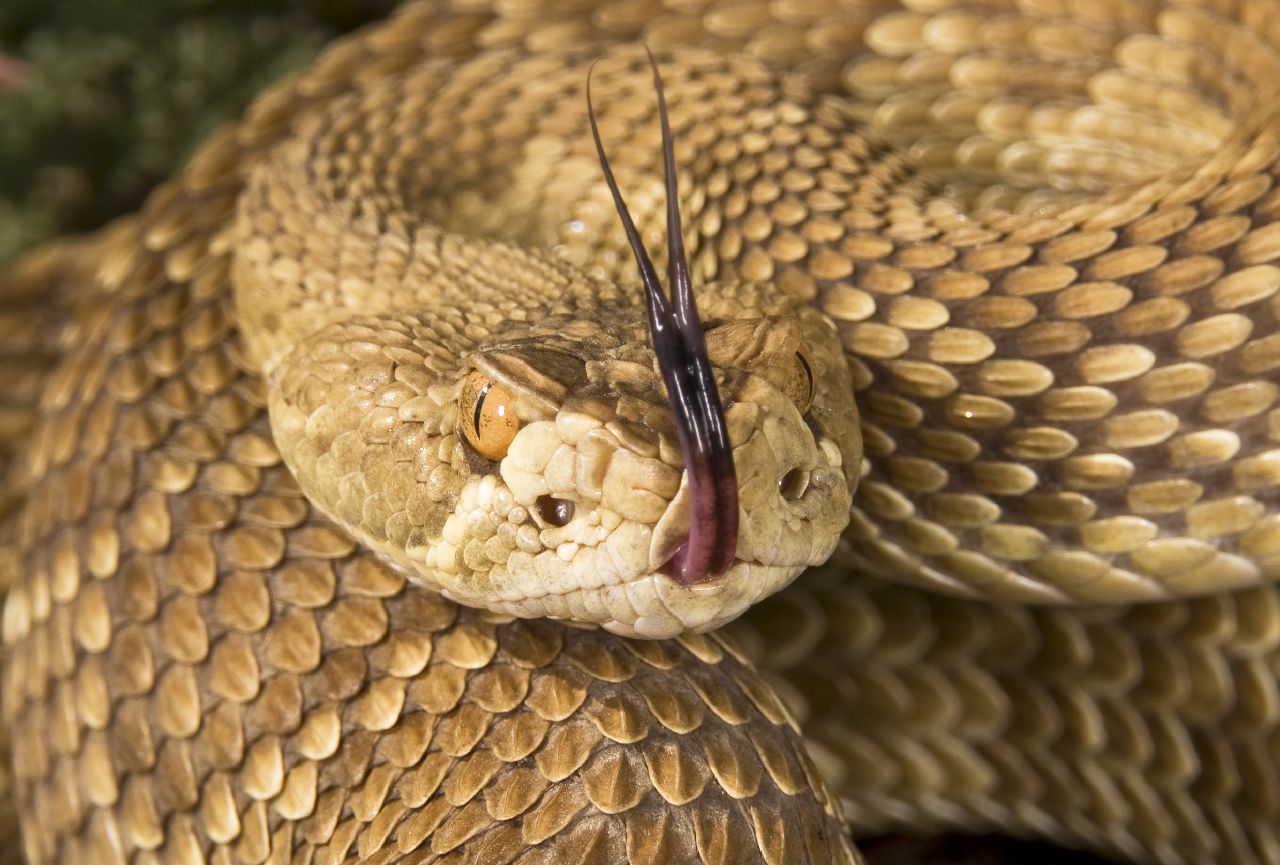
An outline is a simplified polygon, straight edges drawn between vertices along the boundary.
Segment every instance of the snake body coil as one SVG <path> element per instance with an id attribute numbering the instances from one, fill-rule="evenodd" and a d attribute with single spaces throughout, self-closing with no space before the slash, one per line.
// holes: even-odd
<path id="1" fill-rule="evenodd" d="M 410 2 L 390 22 L 338 42 L 308 71 L 273 88 L 142 209 L 91 239 L 33 254 L 0 282 L 0 298 L 50 360 L 28 405 L 34 428 L 13 431 L 12 486 L 23 498 L 5 524 L 4 707 L 25 856 L 35 863 L 854 863 L 847 829 L 998 830 L 1160 863 L 1280 863 L 1280 347 L 1280 144 L 1272 82 L 1280 79 L 1280 4 L 1260 3 L 854 2 L 458 2 Z M 653 47 L 664 75 L 690 262 L 736 472 L 741 523 L 727 572 L 682 569 L 697 506 L 630 258 L 590 137 L 584 89 L 590 62 L 601 136 L 646 245 L 665 246 L 664 175 L 650 70 L 638 40 Z"/>

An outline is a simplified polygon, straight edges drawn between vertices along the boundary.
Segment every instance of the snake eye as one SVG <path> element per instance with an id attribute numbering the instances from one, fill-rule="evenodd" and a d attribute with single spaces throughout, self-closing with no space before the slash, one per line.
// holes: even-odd
<path id="1" fill-rule="evenodd" d="M 466 441 L 480 456 L 495 462 L 501 460 L 505 455 L 520 426 L 514 411 L 512 396 L 507 390 L 478 371 L 470 374 L 464 383 L 459 404 L 459 425 Z"/>
<path id="2" fill-rule="evenodd" d="M 805 349 L 801 348 L 796 352 L 791 373 L 787 381 L 785 389 L 786 394 L 797 406 L 802 414 L 807 412 L 814 398 L 816 389 L 816 382 L 813 363 L 811 357 Z"/>

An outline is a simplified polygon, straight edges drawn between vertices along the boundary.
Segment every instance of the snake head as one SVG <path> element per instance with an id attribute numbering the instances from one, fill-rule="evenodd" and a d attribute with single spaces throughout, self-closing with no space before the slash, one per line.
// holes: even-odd
<path id="1" fill-rule="evenodd" d="M 373 283 L 346 306 L 319 323 L 302 304 L 298 334 L 265 365 L 273 437 L 306 495 L 317 508 L 422 583 L 459 602 L 524 617 L 544 616 L 597 624 L 621 634 L 657 638 L 718 627 L 831 555 L 849 521 L 852 493 L 863 463 L 850 371 L 836 330 L 820 312 L 773 283 L 692 283 L 681 240 L 670 132 L 663 124 L 670 297 L 665 294 L 602 158 L 640 273 L 639 281 L 591 275 L 549 253 L 499 241 L 478 241 L 426 224 L 387 247 L 389 260 L 410 249 L 408 264 L 389 269 L 399 281 L 385 288 Z M 340 237 L 357 238 L 363 224 L 357 211 Z M 320 210 L 326 220 L 341 212 L 338 199 Z"/>
<path id="2" fill-rule="evenodd" d="M 738 526 L 729 563 L 721 573 L 693 583 L 681 578 L 681 558 L 696 522 L 696 490 L 659 357 L 649 342 L 647 320 L 634 306 L 607 307 L 596 312 L 607 327 L 566 314 L 507 329 L 515 338 L 474 352 L 456 405 L 459 445 L 471 471 L 438 542 L 415 551 L 421 568 L 452 597 L 524 616 L 549 616 L 596 623 L 629 636 L 660 637 L 718 627 L 830 555 L 849 519 L 851 494 L 862 460 L 850 380 L 838 338 L 826 319 L 811 308 L 791 309 L 771 298 L 771 285 L 711 285 L 702 289 L 709 368 L 721 394 L 727 452 L 734 463 L 734 503 Z"/>

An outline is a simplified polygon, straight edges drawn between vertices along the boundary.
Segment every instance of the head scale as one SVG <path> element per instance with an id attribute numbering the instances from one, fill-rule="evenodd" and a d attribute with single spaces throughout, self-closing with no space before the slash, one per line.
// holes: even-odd
<path id="1" fill-rule="evenodd" d="M 686 585 L 700 582 L 726 572 L 734 563 L 738 529 L 738 487 L 723 411 L 707 352 L 704 331 L 696 309 L 682 236 L 674 155 L 662 81 L 656 61 L 646 45 L 657 96 L 663 151 L 667 216 L 670 300 L 664 295 L 659 278 L 621 194 L 605 153 L 591 100 L 589 71 L 587 83 L 588 116 L 601 167 L 636 261 L 646 293 L 649 326 L 655 352 L 666 389 L 687 473 L 691 507 L 690 536 L 672 560 L 676 578 Z"/>

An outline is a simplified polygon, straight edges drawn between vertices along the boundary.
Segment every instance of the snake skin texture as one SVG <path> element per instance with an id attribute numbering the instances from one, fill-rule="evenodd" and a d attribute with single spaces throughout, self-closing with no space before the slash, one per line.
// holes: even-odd
<path id="1" fill-rule="evenodd" d="M 391 21 L 337 42 L 310 69 L 274 87 L 142 208 L 91 238 L 38 251 L 0 279 L 2 368 L 24 376 L 0 406 L 8 475 L 0 560 L 6 598 L 3 702 L 22 848 L 28 863 L 707 863 L 857 863 L 853 831 L 965 829 L 1046 838 L 1136 862 L 1272 865 L 1280 859 L 1280 499 L 1280 288 L 1275 81 L 1280 80 L 1280 3 L 1256 2 L 649 0 L 570 2 L 410 2 Z M 682 170 L 709 178 L 702 194 L 684 186 L 696 276 L 764 282 L 812 302 L 834 323 L 856 391 L 866 456 L 851 523 L 832 559 L 715 633 L 655 642 L 454 605 L 371 552 L 305 499 L 271 435 L 267 385 L 241 331 L 231 289 L 236 208 L 251 177 L 307 119 L 436 63 L 470 69 L 501 106 L 539 83 L 500 77 L 518 59 L 593 54 L 642 39 L 666 61 L 687 49 L 756 67 L 731 109 L 678 125 L 684 154 L 725 135 Z M 490 134 L 545 147 L 533 121 L 484 130 L 465 125 L 492 106 L 462 100 L 452 113 L 451 150 L 478 153 Z M 447 227 L 506 239 L 556 241 L 556 232 L 491 213 L 461 200 Z M 581 211 L 563 260 L 581 266 L 617 242 L 613 215 Z M 580 91 L 560 93 L 576 136 L 543 154 L 572 186 L 573 154 L 588 153 Z M 819 141 L 789 139 L 790 118 L 750 99 L 780 92 L 810 113 Z M 635 130 L 652 125 L 651 99 L 613 106 Z M 633 195 L 645 226 L 660 205 Z M 600 279 L 626 272 L 618 257 L 600 264 Z"/>

